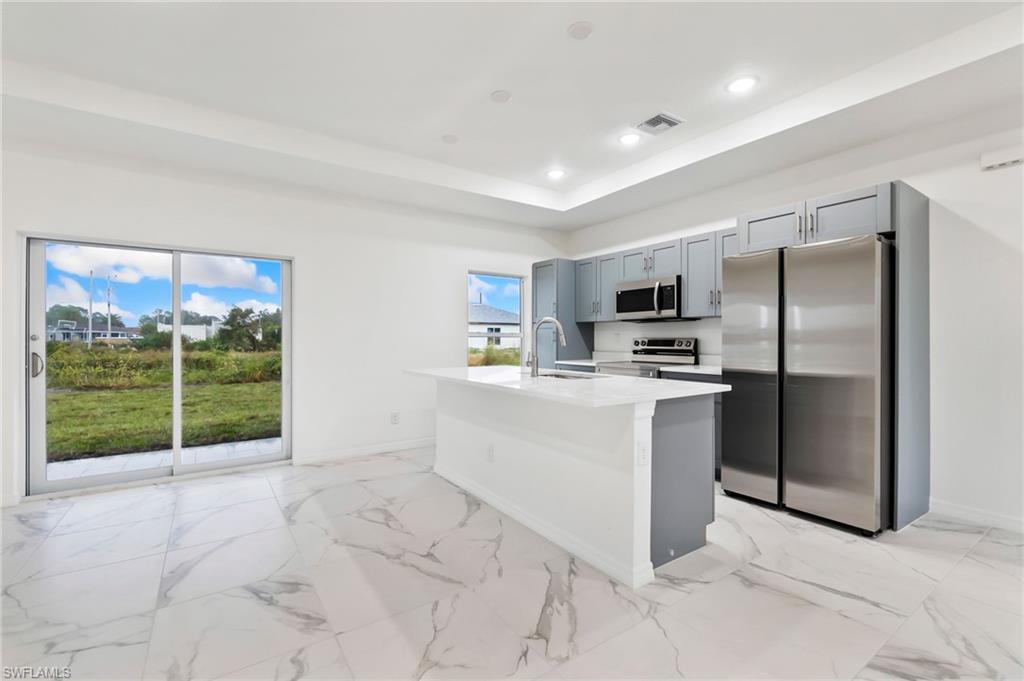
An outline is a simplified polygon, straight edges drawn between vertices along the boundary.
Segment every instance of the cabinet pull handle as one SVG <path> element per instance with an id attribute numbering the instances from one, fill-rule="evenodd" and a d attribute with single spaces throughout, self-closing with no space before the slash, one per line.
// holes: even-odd
<path id="1" fill-rule="evenodd" d="M 719 289 L 717 293 L 717 303 L 720 307 L 721 303 L 721 290 Z"/>
<path id="2" fill-rule="evenodd" d="M 815 230 L 814 219 L 814 214 L 815 213 L 811 212 L 808 217 L 809 222 L 808 231 L 808 236 L 813 238 Z"/>
<path id="3" fill-rule="evenodd" d="M 803 216 L 798 215 L 798 236 L 801 240 L 803 237 Z"/>
<path id="4" fill-rule="evenodd" d="M 713 306 L 714 304 L 714 291 L 713 289 L 709 291 L 709 304 Z"/>

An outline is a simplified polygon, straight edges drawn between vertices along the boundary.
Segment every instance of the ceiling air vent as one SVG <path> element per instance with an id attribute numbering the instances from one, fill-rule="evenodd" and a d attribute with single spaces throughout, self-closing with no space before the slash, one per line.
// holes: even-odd
<path id="1" fill-rule="evenodd" d="M 1020 165 L 1024 162 L 1024 145 L 1018 145 L 982 154 L 979 160 L 979 163 L 982 171 L 990 171 Z"/>
<path id="2" fill-rule="evenodd" d="M 657 135 L 670 129 L 675 127 L 681 123 L 682 119 L 677 118 L 669 114 L 662 112 L 651 117 L 636 125 L 636 128 L 641 131 L 653 135 Z"/>

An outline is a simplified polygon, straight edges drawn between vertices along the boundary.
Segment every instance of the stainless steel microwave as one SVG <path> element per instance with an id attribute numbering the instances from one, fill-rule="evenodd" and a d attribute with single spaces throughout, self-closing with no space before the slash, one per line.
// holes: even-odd
<path id="1" fill-rule="evenodd" d="M 647 280 L 619 283 L 616 288 L 615 317 L 618 320 L 650 320 L 680 318 L 682 313 L 683 287 L 682 276 L 674 276 Z"/>

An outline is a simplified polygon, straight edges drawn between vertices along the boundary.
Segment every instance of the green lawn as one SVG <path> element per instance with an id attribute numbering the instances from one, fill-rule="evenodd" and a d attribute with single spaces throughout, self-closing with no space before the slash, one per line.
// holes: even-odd
<path id="1" fill-rule="evenodd" d="M 49 391 L 47 397 L 47 433 L 48 459 L 52 461 L 167 449 L 171 449 L 171 388 L 167 386 L 113 390 Z M 275 437 L 280 436 L 281 384 L 277 381 L 248 383 L 185 385 L 183 391 L 183 446 L 192 446 Z"/>

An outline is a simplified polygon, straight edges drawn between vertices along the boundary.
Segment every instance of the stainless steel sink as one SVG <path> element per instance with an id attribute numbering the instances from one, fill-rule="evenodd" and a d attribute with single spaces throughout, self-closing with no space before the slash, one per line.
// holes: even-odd
<path id="1" fill-rule="evenodd" d="M 562 379 L 589 379 L 604 378 L 604 376 L 600 376 L 596 374 L 569 372 L 546 372 L 540 374 L 540 377 L 548 377 Z"/>

